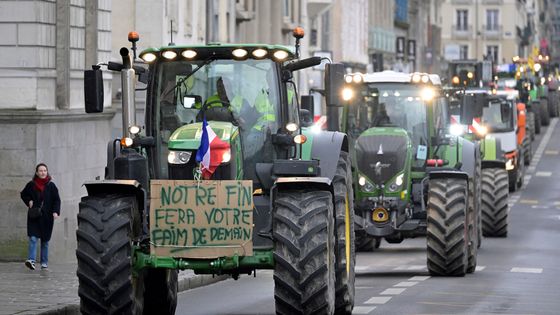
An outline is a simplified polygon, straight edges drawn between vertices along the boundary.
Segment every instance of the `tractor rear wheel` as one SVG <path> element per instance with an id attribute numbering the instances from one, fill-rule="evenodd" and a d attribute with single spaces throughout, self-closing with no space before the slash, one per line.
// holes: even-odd
<path id="1" fill-rule="evenodd" d="M 80 310 L 82 314 L 143 314 L 144 278 L 142 271 L 134 277 L 131 257 L 132 253 L 132 238 L 139 235 L 141 230 L 141 223 L 135 197 L 113 194 L 83 197 L 79 205 L 76 254 L 77 258 L 78 294 L 80 298 Z"/>
<path id="2" fill-rule="evenodd" d="M 527 134 L 523 140 L 523 145 L 524 157 L 523 155 L 525 165 L 530 165 L 530 164 L 532 157 L 532 141 L 530 140 L 528 135 Z"/>
<path id="3" fill-rule="evenodd" d="M 508 201 L 509 191 L 508 174 L 506 170 L 498 168 L 488 168 L 482 170 L 482 212 L 483 232 L 484 236 L 507 237 L 508 219 Z"/>
<path id="4" fill-rule="evenodd" d="M 541 116 L 541 124 L 544 126 L 548 126 L 550 123 L 550 117 L 548 105 L 548 100 L 546 99 L 542 99 L 540 100 Z"/>
<path id="5" fill-rule="evenodd" d="M 144 314 L 158 314 L 171 315 L 175 314 L 177 303 L 178 281 L 178 271 L 173 269 L 146 269 L 144 277 L 145 281 L 144 306 Z"/>
<path id="6" fill-rule="evenodd" d="M 429 184 L 427 215 L 427 256 L 428 270 L 431 275 L 440 276 L 464 276 L 467 270 L 468 259 L 467 210 L 467 195 L 468 185 L 466 180 L 454 178 L 444 178 L 440 179 L 430 179 Z"/>
<path id="7" fill-rule="evenodd" d="M 354 304 L 355 288 L 355 259 L 356 261 L 355 249 L 354 216 L 352 178 L 350 159 L 347 152 L 341 152 L 338 163 L 337 169 L 333 180 L 334 196 L 335 227 L 336 233 L 336 314 L 351 314 Z"/>
<path id="8" fill-rule="evenodd" d="M 540 111 L 540 104 L 538 103 L 534 103 L 532 106 L 532 110 L 534 115 L 535 129 L 535 134 L 540 134 L 541 130 L 542 122 Z"/>
<path id="9" fill-rule="evenodd" d="M 275 305 L 277 314 L 333 314 L 335 309 L 335 228 L 333 208 L 333 196 L 329 191 L 307 190 L 289 190 L 278 192 L 274 201 L 273 233 L 275 242 L 274 251 L 274 261 Z"/>
<path id="10" fill-rule="evenodd" d="M 527 130 L 530 137 L 531 142 L 534 140 L 535 136 L 535 114 L 532 112 L 527 111 L 527 114 L 526 119 L 528 127 Z"/>

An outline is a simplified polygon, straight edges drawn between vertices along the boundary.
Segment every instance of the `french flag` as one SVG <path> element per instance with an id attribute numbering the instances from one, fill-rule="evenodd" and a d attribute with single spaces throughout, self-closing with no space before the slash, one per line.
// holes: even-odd
<path id="1" fill-rule="evenodd" d="M 206 117 L 203 120 L 201 143 L 196 155 L 196 160 L 201 166 L 202 175 L 203 179 L 210 179 L 212 175 L 223 160 L 224 153 L 230 150 L 230 146 L 229 143 L 223 141 L 218 137 L 216 135 L 212 128 L 207 124 Z"/>

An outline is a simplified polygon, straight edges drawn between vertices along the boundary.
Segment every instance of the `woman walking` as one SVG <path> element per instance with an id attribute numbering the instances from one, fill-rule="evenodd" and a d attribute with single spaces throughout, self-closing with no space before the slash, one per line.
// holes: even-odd
<path id="1" fill-rule="evenodd" d="M 48 244 L 52 234 L 54 221 L 60 214 L 60 199 L 57 187 L 51 180 L 46 163 L 41 163 L 36 166 L 34 177 L 25 187 L 21 193 L 21 198 L 27 207 L 31 208 L 35 206 L 39 205 L 41 209 L 41 215 L 36 218 L 31 218 L 28 214 L 27 223 L 27 233 L 29 238 L 28 257 L 24 264 L 32 270 L 35 270 L 35 264 L 37 240 L 41 238 L 41 269 L 48 269 Z"/>

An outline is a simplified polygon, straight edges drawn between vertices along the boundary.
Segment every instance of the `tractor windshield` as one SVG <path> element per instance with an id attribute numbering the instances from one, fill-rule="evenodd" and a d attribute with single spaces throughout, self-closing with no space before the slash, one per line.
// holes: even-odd
<path id="1" fill-rule="evenodd" d="M 272 160 L 272 150 L 263 150 L 266 141 L 270 140 L 270 135 L 279 129 L 278 123 L 280 104 L 279 88 L 276 71 L 276 64 L 268 59 L 259 60 L 249 59 L 240 61 L 225 59 L 210 59 L 206 60 L 161 62 L 156 73 L 155 101 L 158 138 L 158 148 L 161 159 L 159 176 L 167 177 L 166 161 L 168 141 L 173 132 L 184 125 L 202 121 L 205 116 L 208 121 L 228 121 L 239 127 L 245 160 L 258 156 L 260 161 Z"/>
<path id="2" fill-rule="evenodd" d="M 483 107 L 483 114 L 482 121 L 490 130 L 490 132 L 506 132 L 514 130 L 513 119 L 513 112 L 512 103 L 504 101 L 491 101 L 488 106 Z"/>
<path id="3" fill-rule="evenodd" d="M 426 116 L 427 110 L 426 101 L 423 100 L 423 88 L 413 84 L 389 83 L 376 83 L 370 84 L 370 88 L 378 91 L 372 95 L 378 100 L 373 102 L 373 118 L 371 123 L 372 127 L 400 127 L 407 131 L 415 148 L 419 145 L 427 145 L 428 141 L 427 117 Z"/>

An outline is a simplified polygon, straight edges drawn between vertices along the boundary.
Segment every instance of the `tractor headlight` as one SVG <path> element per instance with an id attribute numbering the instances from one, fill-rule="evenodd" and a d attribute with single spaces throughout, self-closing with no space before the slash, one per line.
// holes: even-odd
<path id="1" fill-rule="evenodd" d="M 395 179 L 394 182 L 391 183 L 387 186 L 386 186 L 389 192 L 395 192 L 402 188 L 402 185 L 404 181 L 404 173 L 401 173 L 403 174 L 399 174 Z"/>
<path id="2" fill-rule="evenodd" d="M 506 166 L 506 170 L 513 170 L 515 167 L 515 163 L 514 158 L 509 158 L 511 159 L 507 159 Z"/>
<path id="3" fill-rule="evenodd" d="M 170 151 L 168 155 L 168 163 L 173 164 L 187 164 L 192 156 L 192 152 L 190 151 Z"/>
<path id="4" fill-rule="evenodd" d="M 231 154 L 230 150 L 226 150 L 228 151 L 224 151 L 224 153 L 222 155 L 222 163 L 228 163 L 231 159 Z"/>
<path id="5" fill-rule="evenodd" d="M 375 187 L 368 179 L 363 176 L 360 176 L 358 182 L 360 186 L 362 191 L 368 192 L 372 192 L 373 191 Z"/>
<path id="6" fill-rule="evenodd" d="M 449 128 L 449 131 L 451 135 L 456 136 L 460 136 L 464 133 L 463 126 L 458 124 L 451 124 Z"/>

